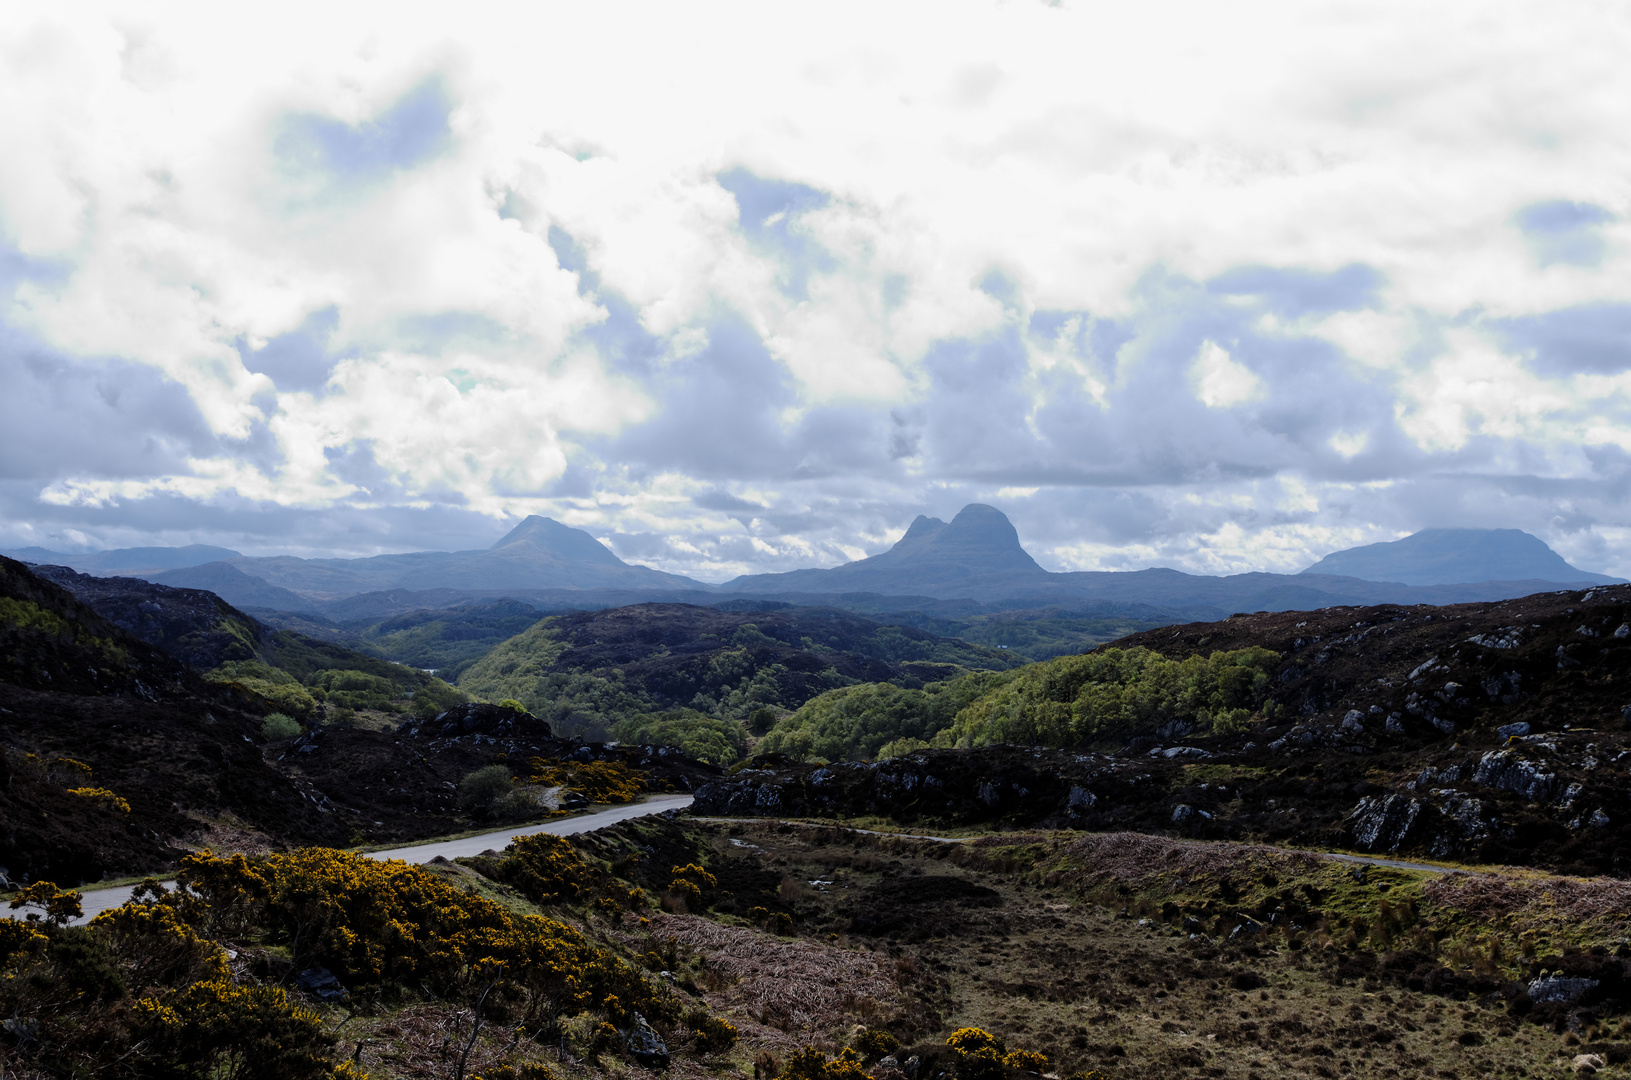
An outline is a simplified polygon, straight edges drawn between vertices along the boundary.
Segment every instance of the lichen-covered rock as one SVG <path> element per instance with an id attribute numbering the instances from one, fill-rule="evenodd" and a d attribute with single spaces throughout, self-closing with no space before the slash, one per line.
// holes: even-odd
<path id="1" fill-rule="evenodd" d="M 1531 981 L 1528 986 L 1527 993 L 1531 1001 L 1537 1004 L 1555 1002 L 1563 1003 L 1572 1002 L 1599 985 L 1599 980 L 1588 978 L 1557 975 L 1546 975 Z"/>
<path id="2" fill-rule="evenodd" d="M 635 1013 L 630 1028 L 622 1033 L 626 1052 L 639 1064 L 651 1069 L 666 1069 L 670 1063 L 670 1055 L 664 1041 L 640 1013 Z"/>
<path id="3" fill-rule="evenodd" d="M 1357 848 L 1368 851 L 1397 851 L 1412 839 L 1419 829 L 1425 806 L 1421 800 L 1398 794 L 1363 797 L 1344 823 Z"/>
<path id="4" fill-rule="evenodd" d="M 1533 803 L 1548 801 L 1555 792 L 1557 783 L 1555 773 L 1545 771 L 1542 765 L 1525 759 L 1513 750 L 1498 750 L 1483 754 L 1474 769 L 1472 779 L 1480 784 L 1520 794 Z"/>

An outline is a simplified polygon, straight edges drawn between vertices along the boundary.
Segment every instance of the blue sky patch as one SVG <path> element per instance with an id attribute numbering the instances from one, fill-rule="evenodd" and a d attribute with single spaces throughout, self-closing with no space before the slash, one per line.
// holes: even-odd
<path id="1" fill-rule="evenodd" d="M 1523 232 L 1539 265 L 1562 264 L 1589 267 L 1598 265 L 1606 252 L 1606 240 L 1598 233 L 1598 228 L 1616 219 L 1610 211 L 1591 203 L 1554 200 L 1528 205 L 1514 215 L 1514 223 Z"/>
<path id="2" fill-rule="evenodd" d="M 453 105 L 440 78 L 433 77 L 422 82 L 373 119 L 353 124 L 317 114 L 297 114 L 284 119 L 274 144 L 275 155 L 286 165 L 299 171 L 316 173 L 336 180 L 366 183 L 379 180 L 397 171 L 411 169 L 441 154 L 452 140 L 449 118 Z"/>

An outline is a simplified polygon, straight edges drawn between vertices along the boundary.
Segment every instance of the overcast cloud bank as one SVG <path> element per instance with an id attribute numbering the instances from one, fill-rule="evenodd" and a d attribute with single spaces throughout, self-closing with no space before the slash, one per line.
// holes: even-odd
<path id="1" fill-rule="evenodd" d="M 923 5 L 813 7 L 581 5 L 423 21 L 396 8 L 91 8 L 11 20 L 0 31 L 0 95 L 29 106 L 0 111 L 0 547 L 218 543 L 252 554 L 346 555 L 484 547 L 532 512 L 591 530 L 626 559 L 707 580 L 840 562 L 887 548 L 919 512 L 945 518 L 969 501 L 1000 505 L 1047 569 L 1299 570 L 1330 551 L 1435 526 L 1521 527 L 1581 567 L 1630 576 L 1631 314 L 1627 183 L 1630 14 L 1619 8 L 1476 5 Z"/>

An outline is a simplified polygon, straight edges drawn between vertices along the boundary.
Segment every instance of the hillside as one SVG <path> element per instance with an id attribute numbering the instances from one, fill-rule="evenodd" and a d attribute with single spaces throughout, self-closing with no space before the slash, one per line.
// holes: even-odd
<path id="1" fill-rule="evenodd" d="M 302 720 L 355 719 L 359 709 L 376 723 L 387 722 L 398 713 L 437 711 L 466 699 L 434 675 L 337 642 L 289 630 L 274 630 L 205 590 L 174 588 L 131 577 L 102 578 L 77 573 L 65 567 L 35 566 L 32 572 L 65 588 L 95 612 L 146 643 L 158 647 L 215 682 L 228 684 Z"/>
<path id="2" fill-rule="evenodd" d="M 548 618 L 488 653 L 459 678 L 459 689 L 486 700 L 515 699 L 565 732 L 613 733 L 624 722 L 678 711 L 731 724 L 792 709 L 825 690 L 858 682 L 882 681 L 916 685 L 972 669 L 1002 670 L 1023 662 L 1007 653 L 905 627 L 887 626 L 831 608 L 778 608 L 767 611 L 731 611 L 687 605 L 647 604 Z"/>
<path id="3" fill-rule="evenodd" d="M 1305 570 L 1305 574 L 1343 576 L 1416 585 L 1430 585 L 1507 580 L 1531 580 L 1580 585 L 1616 583 L 1620 580 L 1574 568 L 1538 538 L 1516 529 L 1427 529 L 1397 541 L 1372 544 L 1332 553 Z"/>
<path id="4" fill-rule="evenodd" d="M 1472 606 L 1343 608 L 1291 614 L 1260 614 L 1139 633 L 1080 657 L 1062 658 L 1012 673 L 924 740 L 946 748 L 916 748 L 880 766 L 779 765 L 718 783 L 698 794 L 700 811 L 731 814 L 756 805 L 776 805 L 780 814 L 864 814 L 937 824 L 1000 822 L 1327 845 L 1549 867 L 1570 872 L 1631 874 L 1631 794 L 1624 760 L 1631 757 L 1631 586 L 1610 586 Z M 1015 750 L 1002 742 L 1058 749 Z"/>
<path id="5" fill-rule="evenodd" d="M 172 656 L 121 630 L 56 585 L 34 576 L 20 563 L 0 558 L 0 770 L 0 868 L 13 881 L 48 876 L 60 881 L 94 880 L 108 873 L 142 872 L 170 863 L 182 853 L 179 847 L 218 827 L 246 826 L 290 842 L 341 842 L 350 830 L 318 808 L 305 787 L 265 763 L 257 744 L 264 707 L 231 688 L 208 683 Z"/>
<path id="6" fill-rule="evenodd" d="M 272 632 L 209 594 L 176 590 L 132 579 L 86 578 L 60 567 L 53 571 L 154 640 L 142 640 L 19 563 L 0 559 L 0 873 L 17 882 L 45 876 L 63 884 L 171 868 L 190 846 L 208 844 L 219 850 L 268 850 L 300 844 L 390 843 L 456 832 L 478 823 L 536 820 L 554 812 L 545 788 L 577 783 L 560 777 L 500 804 L 461 798 L 461 786 L 473 773 L 499 765 L 508 776 L 537 775 L 540 761 L 606 762 L 637 770 L 659 788 L 692 785 L 716 774 L 709 766 L 648 746 L 609 747 L 557 738 L 546 722 L 502 707 L 463 705 L 463 694 L 421 672 L 286 631 Z M 160 646 L 218 665 L 201 673 Z M 274 710 L 289 715 L 276 728 Z"/>
<path id="7" fill-rule="evenodd" d="M 547 613 L 530 604 L 512 599 L 466 602 L 437 610 L 420 609 L 377 622 L 351 621 L 341 627 L 355 636 L 356 646 L 378 656 L 432 672 L 452 683 L 461 673 L 496 646 L 529 628 Z"/>

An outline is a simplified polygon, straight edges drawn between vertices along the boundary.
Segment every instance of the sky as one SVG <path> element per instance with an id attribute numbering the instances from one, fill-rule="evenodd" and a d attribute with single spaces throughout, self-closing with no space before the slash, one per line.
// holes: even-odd
<path id="1" fill-rule="evenodd" d="M 1607 3 L 967 3 L 967 2 L 17 5 L 0 31 L 0 547 L 98 548 L 197 543 L 307 556 L 486 547 L 529 513 L 588 529 L 625 559 L 700 578 L 836 564 L 887 548 L 919 513 L 948 518 L 969 501 L 999 506 L 1049 570 L 1298 571 L 1330 551 L 1435 527 L 1512 527 L 1534 532 L 1580 568 L 1631 577 L 1631 64 L 1631 8 Z"/>

